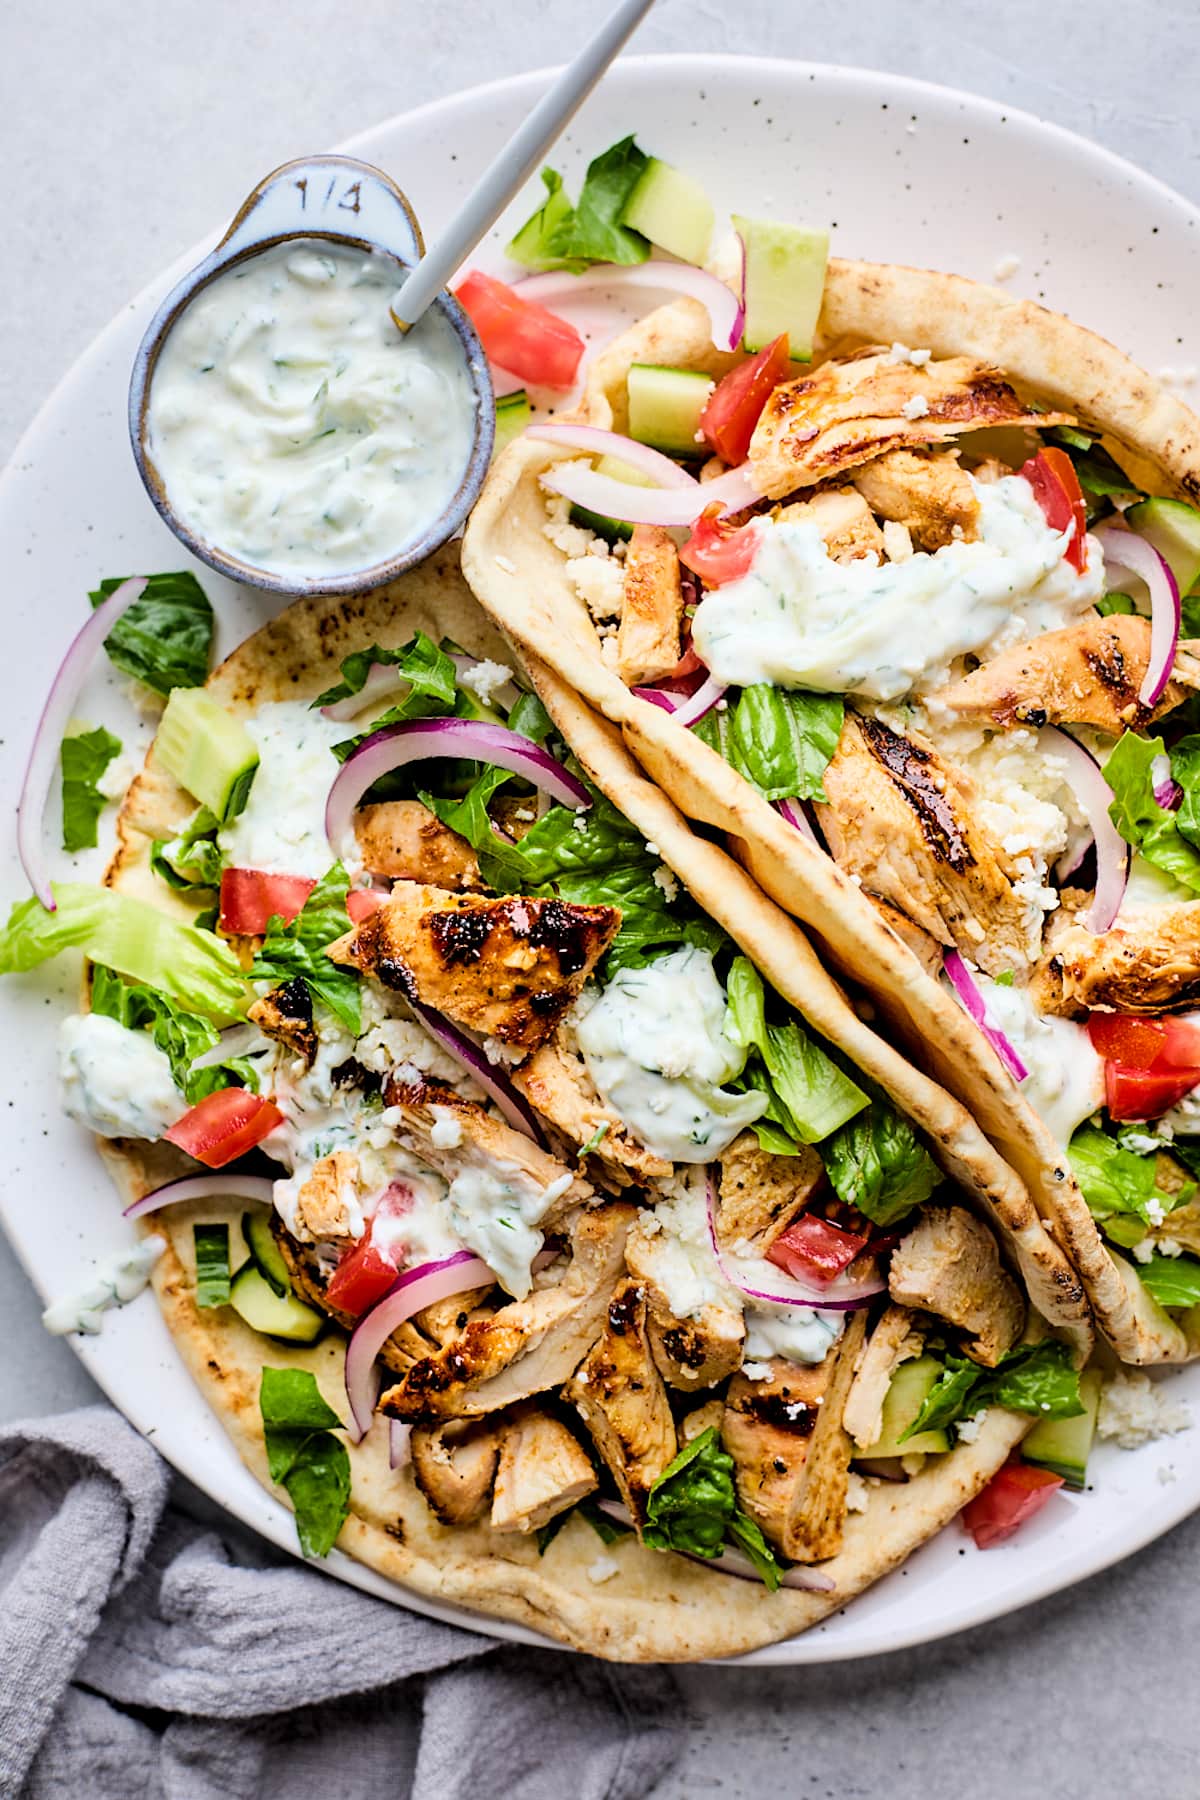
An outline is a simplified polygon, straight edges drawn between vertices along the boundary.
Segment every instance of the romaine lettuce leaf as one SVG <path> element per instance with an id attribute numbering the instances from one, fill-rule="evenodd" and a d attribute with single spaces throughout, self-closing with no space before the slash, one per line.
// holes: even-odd
<path id="1" fill-rule="evenodd" d="M 884 1100 L 876 1099 L 821 1147 L 827 1177 L 841 1201 L 855 1207 L 877 1226 L 888 1227 L 929 1198 L 944 1178 L 918 1138 L 910 1122 Z"/>
<path id="2" fill-rule="evenodd" d="M 15 905 L 0 932 L 0 974 L 24 972 L 71 948 L 82 949 L 89 958 L 166 994 L 190 1012 L 199 1013 L 221 1026 L 241 1016 L 251 995 L 234 953 L 224 941 L 197 926 L 182 924 L 150 904 L 106 888 L 76 883 L 55 883 L 53 889 L 57 910 L 48 913 L 35 897 Z"/>
<path id="3" fill-rule="evenodd" d="M 774 1592 L 780 1584 L 781 1566 L 757 1525 L 738 1507 L 733 1478 L 733 1459 L 721 1446 L 716 1427 L 708 1427 L 681 1450 L 650 1489 L 642 1541 L 656 1549 L 673 1550 L 705 1558 L 717 1557 L 728 1541 L 750 1558 L 768 1589 Z"/>
<path id="4" fill-rule="evenodd" d="M 1020 1345 L 1004 1355 L 994 1369 L 986 1369 L 952 1352 L 946 1356 L 944 1373 L 930 1391 L 918 1415 L 901 1435 L 900 1444 L 924 1431 L 941 1429 L 991 1406 L 1032 1414 L 1040 1419 L 1076 1416 L 1084 1411 L 1079 1388 L 1079 1372 L 1074 1368 L 1068 1347 L 1056 1341 L 1047 1340 L 1036 1344 Z"/>
<path id="5" fill-rule="evenodd" d="M 251 979 L 282 983 L 298 977 L 304 980 L 315 1001 L 322 1002 L 355 1037 L 361 1031 L 361 1002 L 358 972 L 330 960 L 324 950 L 349 930 L 346 898 L 349 884 L 344 866 L 338 861 L 316 885 L 296 918 L 288 925 L 277 915 L 270 920 L 263 945 L 253 960 Z"/>
<path id="6" fill-rule="evenodd" d="M 541 207 L 534 212 L 506 246 L 505 256 L 522 266 L 537 271 L 562 270 L 580 274 L 587 266 L 586 258 L 565 258 L 552 247 L 560 234 L 570 229 L 574 211 L 560 174 L 549 166 L 540 171 L 547 196 Z"/>
<path id="7" fill-rule="evenodd" d="M 1173 1257 L 1155 1253 L 1147 1263 L 1136 1262 L 1136 1271 L 1147 1290 L 1159 1305 L 1168 1308 L 1188 1308 L 1200 1305 L 1200 1261 L 1193 1257 L 1184 1255 Z"/>
<path id="8" fill-rule="evenodd" d="M 826 800 L 822 777 L 838 745 L 844 718 L 844 704 L 841 696 L 789 691 L 763 683 L 745 688 L 726 715 L 729 725 L 725 758 L 770 801 L 788 798 Z"/>
<path id="9" fill-rule="evenodd" d="M 331 1433 L 343 1425 L 321 1395 L 312 1372 L 295 1368 L 281 1369 L 263 1366 L 260 1385 L 260 1405 L 270 1478 L 286 1488 L 294 1507 L 301 1550 L 305 1556 L 324 1557 L 332 1547 L 349 1512 L 351 1473 L 347 1448 Z"/>
<path id="10" fill-rule="evenodd" d="M 1085 1124 L 1073 1132 L 1067 1152 L 1078 1184 L 1093 1217 L 1100 1221 L 1108 1235 L 1124 1245 L 1141 1241 L 1147 1225 L 1192 1197 L 1196 1183 L 1185 1184 L 1176 1195 L 1158 1189 L 1156 1154 L 1140 1154 L 1122 1146 L 1117 1139 L 1096 1126 Z M 1142 1230 L 1131 1230 L 1130 1214 L 1141 1222 Z"/>
<path id="11" fill-rule="evenodd" d="M 630 135 L 613 145 L 589 164 L 577 206 L 571 207 L 557 172 L 547 169 L 541 174 L 549 196 L 509 243 L 506 254 L 526 267 L 540 270 L 571 269 L 574 273 L 596 261 L 632 264 L 645 261 L 649 254 L 649 241 L 620 221 L 648 160 Z"/>
<path id="12" fill-rule="evenodd" d="M 122 750 L 122 742 L 102 726 L 91 731 L 63 738 L 61 749 L 63 849 L 71 853 L 97 846 L 97 828 L 99 817 L 107 801 L 98 784 L 109 764 Z"/>
<path id="13" fill-rule="evenodd" d="M 311 704 L 317 708 L 343 700 L 361 692 L 373 665 L 394 666 L 411 685 L 409 693 L 395 701 L 385 716 L 388 723 L 436 715 L 453 709 L 456 694 L 457 672 L 450 656 L 419 630 L 406 644 L 397 649 L 389 649 L 376 644 L 347 656 L 341 663 L 341 680 L 320 694 Z"/>
<path id="14" fill-rule="evenodd" d="M 1154 796 L 1152 767 L 1156 758 L 1166 754 L 1162 738 L 1146 738 L 1127 730 L 1119 740 L 1104 765 L 1104 775 L 1115 797 L 1108 811 L 1121 836 L 1154 865 L 1200 894 L 1200 848 L 1183 832 L 1178 815 L 1161 807 Z M 1196 761 L 1191 747 L 1200 745 L 1200 739 L 1184 739 L 1170 757 L 1172 772 L 1183 786 L 1185 775 L 1189 775 L 1194 789 L 1198 780 Z M 1183 774 L 1176 774 L 1176 753 L 1181 746 L 1186 748 L 1179 766 Z M 1196 800 L 1186 815 L 1189 825 L 1196 819 Z M 1188 806 L 1188 790 L 1185 784 L 1184 807 Z"/>
<path id="15" fill-rule="evenodd" d="M 191 1106 L 213 1092 L 237 1082 L 257 1093 L 258 1075 L 250 1059 L 234 1058 L 199 1071 L 191 1068 L 195 1059 L 217 1045 L 220 1033 L 208 1019 L 187 1011 L 153 986 L 126 982 L 106 966 L 97 963 L 92 970 L 91 1005 L 93 1012 L 112 1018 L 128 1029 L 149 1029 L 157 1047 L 167 1055 L 175 1084 Z"/>
<path id="16" fill-rule="evenodd" d="M 157 839 L 151 844 L 151 869 L 171 887 L 180 892 L 206 891 L 221 885 L 222 861 L 216 836 L 221 824 L 209 809 L 201 807 L 174 838 L 167 840 Z"/>
<path id="17" fill-rule="evenodd" d="M 144 595 L 123 615 L 105 640 L 105 650 L 113 665 L 165 696 L 175 687 L 201 686 L 207 678 L 214 630 L 213 608 L 195 576 L 189 571 L 150 575 Z M 102 603 L 127 577 L 106 578 L 88 595 L 93 608 Z"/>
<path id="18" fill-rule="evenodd" d="M 869 1105 L 868 1096 L 808 1034 L 794 1017 L 779 1026 L 766 1018 L 766 992 L 761 975 L 749 959 L 740 955 L 732 962 L 726 984 L 727 1008 L 724 1034 L 740 1049 L 757 1052 L 757 1059 L 743 1069 L 740 1086 L 768 1094 L 768 1109 L 756 1126 L 762 1147 L 780 1153 L 794 1153 L 794 1144 L 819 1143 Z M 780 1132 L 792 1141 L 784 1151 L 778 1141 Z"/>

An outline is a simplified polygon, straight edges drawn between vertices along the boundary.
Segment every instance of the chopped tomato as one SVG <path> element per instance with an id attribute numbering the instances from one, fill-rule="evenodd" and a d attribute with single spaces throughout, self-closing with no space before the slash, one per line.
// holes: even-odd
<path id="1" fill-rule="evenodd" d="M 767 1251 L 767 1259 L 797 1280 L 830 1281 L 845 1271 L 866 1247 L 869 1235 L 849 1232 L 814 1213 L 802 1213 L 776 1240 Z"/>
<path id="2" fill-rule="evenodd" d="M 1200 1086 L 1200 1067 L 1186 1068 L 1167 1066 L 1150 1070 L 1125 1067 L 1109 1061 L 1105 1066 L 1106 1102 L 1110 1116 L 1116 1122 L 1131 1122 L 1155 1119 Z"/>
<path id="3" fill-rule="evenodd" d="M 1200 1018 L 1193 1016 L 1184 1017 L 1166 1016 L 1161 1021 L 1165 1036 L 1165 1044 L 1160 1060 L 1163 1066 L 1196 1068 L 1200 1066 Z"/>
<path id="4" fill-rule="evenodd" d="M 988 1549 L 1010 1537 L 1020 1526 L 1039 1512 L 1063 1482 L 1061 1475 L 1017 1461 L 1011 1461 L 1004 1465 L 981 1492 L 963 1509 L 961 1517 L 964 1528 L 972 1534 L 979 1549 Z"/>
<path id="5" fill-rule="evenodd" d="M 1161 1020 L 1126 1015 L 1094 1012 L 1088 1017 L 1087 1030 L 1093 1048 L 1104 1058 L 1118 1063 L 1129 1069 L 1151 1069 L 1166 1047 L 1166 1033 Z"/>
<path id="6" fill-rule="evenodd" d="M 210 1168 L 223 1167 L 257 1146 L 283 1119 L 273 1102 L 242 1088 L 230 1087 L 210 1094 L 195 1105 L 164 1133 L 166 1139 Z"/>
<path id="7" fill-rule="evenodd" d="M 227 868 L 222 873 L 220 892 L 219 927 L 225 934 L 256 936 L 264 935 L 271 917 L 277 915 L 289 924 L 298 914 L 317 883 L 305 877 L 275 874 L 244 868 Z"/>
<path id="8" fill-rule="evenodd" d="M 763 350 L 736 367 L 719 382 L 706 404 L 700 420 L 700 430 L 712 449 L 729 465 L 736 466 L 745 461 L 756 424 L 770 395 L 792 373 L 787 333 L 778 337 Z"/>
<path id="9" fill-rule="evenodd" d="M 489 359 L 530 384 L 562 389 L 573 386 L 584 347 L 583 339 L 571 324 L 539 305 L 523 298 L 510 286 L 477 270 L 470 271 L 453 293 L 471 319 Z"/>
<path id="10" fill-rule="evenodd" d="M 688 539 L 679 552 L 680 560 L 712 588 L 740 578 L 747 573 L 757 552 L 761 534 L 760 523 L 756 518 L 741 526 L 727 524 L 721 518 L 719 504 L 714 503 L 697 520 Z"/>
<path id="11" fill-rule="evenodd" d="M 383 903 L 386 897 L 381 891 L 372 889 L 350 889 L 347 895 L 347 912 L 352 922 L 357 925 L 378 909 Z"/>
<path id="12" fill-rule="evenodd" d="M 354 1247 L 343 1254 L 328 1284 L 326 1296 L 331 1306 L 358 1318 L 385 1296 L 397 1280 L 398 1267 L 390 1251 L 375 1243 L 370 1226 Z"/>
<path id="13" fill-rule="evenodd" d="M 1066 561 L 1080 573 L 1087 569 L 1086 507 L 1074 465 L 1064 450 L 1050 445 L 1024 464 L 1019 472 L 1030 484 L 1050 527 L 1055 531 L 1064 532 L 1075 526 L 1064 554 Z"/>

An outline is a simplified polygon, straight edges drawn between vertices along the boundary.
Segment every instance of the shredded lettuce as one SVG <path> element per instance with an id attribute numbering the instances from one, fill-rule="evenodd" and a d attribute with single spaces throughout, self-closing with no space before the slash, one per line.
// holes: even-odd
<path id="1" fill-rule="evenodd" d="M 351 654 L 341 662 L 341 680 L 320 694 L 311 704 L 315 709 L 360 694 L 373 665 L 394 666 L 411 685 L 409 693 L 396 700 L 380 723 L 394 723 L 442 713 L 454 709 L 457 677 L 455 666 L 449 655 L 419 630 L 406 644 L 397 649 L 385 648 L 377 644 Z"/>
<path id="2" fill-rule="evenodd" d="M 297 978 L 303 979 L 314 1000 L 323 1003 L 356 1038 L 361 1029 L 361 997 L 357 971 L 329 960 L 326 948 L 350 929 L 346 906 L 348 878 L 340 861 L 331 868 L 311 892 L 297 917 L 288 925 L 276 914 L 269 922 L 263 946 L 253 960 L 251 979 L 281 983 Z"/>
<path id="3" fill-rule="evenodd" d="M 165 696 L 175 687 L 201 686 L 207 678 L 214 630 L 213 609 L 195 576 L 189 571 L 150 575 L 144 595 L 123 615 L 105 640 L 105 650 L 113 665 Z M 102 603 L 127 577 L 105 578 L 88 596 L 93 608 Z"/>
<path id="4" fill-rule="evenodd" d="M 324 1557 L 332 1547 L 349 1512 L 351 1477 L 347 1447 L 331 1433 L 344 1427 L 338 1417 L 321 1396 L 314 1376 L 308 1370 L 263 1367 L 260 1386 L 260 1406 L 270 1477 L 287 1490 L 295 1512 L 300 1547 L 305 1556 Z"/>
<path id="5" fill-rule="evenodd" d="M 741 1088 L 754 1089 L 768 1094 L 768 1109 L 755 1126 L 762 1147 L 775 1153 L 796 1154 L 796 1145 L 816 1143 L 826 1139 L 869 1105 L 868 1097 L 793 1018 L 781 1026 L 768 1022 L 766 1015 L 766 993 L 761 975 L 747 957 L 735 956 L 727 980 L 726 1036 L 742 1050 L 757 1054 L 742 1071 Z"/>
<path id="6" fill-rule="evenodd" d="M 844 703 L 841 696 L 784 690 L 764 683 L 744 688 L 735 702 L 723 712 L 714 709 L 692 729 L 770 801 L 788 798 L 826 800 L 822 777 L 837 747 L 844 719 Z"/>
<path id="7" fill-rule="evenodd" d="M 1158 1304 L 1165 1308 L 1189 1308 L 1200 1305 L 1200 1261 L 1193 1257 L 1184 1255 L 1173 1257 L 1155 1253 L 1148 1262 L 1136 1264 L 1137 1272 L 1147 1290 Z"/>
<path id="8" fill-rule="evenodd" d="M 128 1029 L 149 1029 L 156 1046 L 168 1056 L 174 1082 L 191 1106 L 213 1092 L 237 1083 L 257 1093 L 258 1077 L 252 1061 L 237 1057 L 197 1071 L 191 1067 L 195 1059 L 216 1046 L 220 1035 L 211 1021 L 184 1009 L 155 987 L 126 982 L 106 966 L 97 963 L 92 970 L 91 1004 L 93 1012 L 112 1018 Z"/>
<path id="9" fill-rule="evenodd" d="M 1073 1365 L 1069 1348 L 1058 1342 L 1049 1340 L 1036 1344 L 1018 1346 L 1002 1357 L 994 1369 L 987 1369 L 952 1352 L 946 1355 L 944 1372 L 927 1396 L 918 1414 L 902 1434 L 900 1444 L 926 1430 L 941 1430 L 992 1405 L 1035 1415 L 1040 1419 L 1073 1417 L 1085 1411 L 1080 1395 L 1079 1374 Z"/>
<path id="10" fill-rule="evenodd" d="M 222 860 L 216 836 L 221 824 L 208 808 L 200 807 L 178 834 L 170 840 L 155 839 L 152 844 L 150 861 L 153 872 L 177 891 L 189 893 L 219 887 L 222 873 Z"/>
<path id="11" fill-rule="evenodd" d="M 645 237 L 620 222 L 649 159 L 630 135 L 616 143 L 589 164 L 577 206 L 572 208 L 558 172 L 547 168 L 541 175 L 548 197 L 510 241 L 505 254 L 525 267 L 537 270 L 568 269 L 577 274 L 593 261 L 635 264 L 647 260 L 650 247 Z"/>
<path id="12" fill-rule="evenodd" d="M 238 961 L 229 946 L 209 931 L 180 923 L 154 906 L 103 887 L 74 883 L 54 883 L 55 912 L 47 912 L 35 897 L 15 905 L 0 933 L 0 974 L 24 972 L 72 948 L 82 949 L 90 959 L 158 990 L 188 1010 L 222 1025 L 241 1017 L 250 996 Z"/>
<path id="13" fill-rule="evenodd" d="M 1074 1131 L 1067 1152 L 1078 1184 L 1091 1213 L 1112 1240 L 1127 1247 L 1142 1241 L 1150 1224 L 1191 1199 L 1197 1189 L 1194 1182 L 1183 1184 L 1177 1193 L 1170 1194 L 1157 1187 L 1157 1154 L 1141 1154 L 1123 1146 L 1118 1139 L 1087 1123 Z"/>
<path id="14" fill-rule="evenodd" d="M 883 1100 L 876 1099 L 821 1147 L 826 1174 L 840 1200 L 855 1207 L 877 1226 L 889 1227 L 927 1199 L 942 1182 L 942 1174 L 917 1137 L 909 1121 Z"/>
<path id="15" fill-rule="evenodd" d="M 756 1523 L 737 1506 L 732 1457 L 722 1449 L 716 1427 L 709 1427 L 682 1449 L 650 1489 L 643 1541 L 654 1549 L 672 1550 L 709 1559 L 719 1556 L 728 1542 L 750 1559 L 769 1591 L 775 1592 L 780 1585 L 781 1565 Z"/>
<path id="16" fill-rule="evenodd" d="M 61 747 L 63 849 L 72 852 L 97 846 L 97 824 L 107 799 L 97 786 L 109 764 L 122 750 L 122 742 L 103 727 L 64 738 Z"/>
<path id="17" fill-rule="evenodd" d="M 1200 738 L 1184 738 L 1173 748 L 1170 758 L 1171 772 L 1185 789 L 1184 801 L 1178 814 L 1162 808 L 1154 797 L 1153 763 L 1166 753 L 1164 741 L 1128 731 L 1122 735 L 1104 765 L 1104 775 L 1115 797 L 1108 811 L 1121 836 L 1151 863 L 1197 893 L 1200 889 Z M 1180 817 L 1189 825 L 1185 833 Z"/>

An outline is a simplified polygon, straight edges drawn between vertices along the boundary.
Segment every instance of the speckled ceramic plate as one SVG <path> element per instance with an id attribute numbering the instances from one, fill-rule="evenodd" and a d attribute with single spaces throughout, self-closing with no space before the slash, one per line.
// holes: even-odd
<path id="1" fill-rule="evenodd" d="M 880 74 L 766 60 L 699 57 L 631 58 L 612 73 L 575 122 L 555 160 L 576 181 L 588 156 L 628 131 L 703 181 L 721 218 L 733 209 L 829 223 L 840 254 L 944 268 L 989 281 L 1006 271 L 1011 288 L 1075 315 L 1157 370 L 1200 360 L 1194 325 L 1200 282 L 1200 214 L 1178 196 L 1095 145 L 980 99 Z M 42 698 L 97 578 L 185 562 L 138 482 L 124 429 L 130 360 L 158 300 L 208 245 L 194 248 L 122 312 L 47 401 L 0 485 L 0 566 L 5 574 L 6 652 L 0 672 L 0 791 L 14 797 Z M 1127 1452 L 1104 1448 L 1094 1458 L 1094 1488 L 1083 1497 L 1060 1496 L 1011 1545 L 980 1555 L 953 1526 L 846 1612 L 798 1640 L 768 1647 L 746 1660 L 763 1664 L 806 1663 L 894 1650 L 989 1620 L 1096 1572 L 1161 1534 L 1200 1503 L 1200 1431 Z M 127 1239 L 91 1141 L 55 1110 L 54 1031 L 78 974 L 67 969 L 5 982 L 0 1030 L 0 1086 L 10 1119 L 0 1217 L 42 1298 L 82 1281 L 92 1261 Z M 248 1524 L 290 1551 L 295 1545 L 292 1517 L 250 1477 L 187 1377 L 151 1299 L 108 1317 L 102 1337 L 75 1341 L 87 1369 L 128 1417 L 190 1479 Z M 547 77 L 534 73 L 456 96 L 373 129 L 348 146 L 397 178 L 428 227 L 443 218 L 543 90 Z M 196 565 L 219 613 L 222 654 L 267 615 L 268 597 L 237 589 Z M 112 724 L 129 743 L 139 731 L 124 683 L 103 665 L 79 713 Z M 329 1570 L 361 1588 L 456 1623 L 480 1620 L 416 1598 L 335 1552 Z M 6 903 L 25 891 L 16 865 L 13 813 L 5 807 Z M 1200 1407 L 1200 1366 L 1164 1377 L 1178 1396 Z M 495 259 L 529 200 L 500 225 L 479 260 Z M 488 1624 L 498 1636 L 535 1641 L 515 1626 Z"/>

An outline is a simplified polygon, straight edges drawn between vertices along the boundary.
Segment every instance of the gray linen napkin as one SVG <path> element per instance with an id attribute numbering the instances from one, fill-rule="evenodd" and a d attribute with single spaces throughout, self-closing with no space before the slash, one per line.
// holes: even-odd
<path id="1" fill-rule="evenodd" d="M 207 1529 L 168 1505 L 169 1471 L 148 1443 L 113 1410 L 100 1406 L 0 1431 L 0 1800 L 59 1800 L 68 1795 L 97 1800 L 301 1800 L 309 1794 L 376 1800 L 381 1792 L 424 1800 L 465 1800 L 497 1788 L 516 1800 L 643 1800 L 678 1753 L 683 1719 L 679 1692 L 666 1669 L 622 1670 L 582 1657 L 493 1643 L 370 1598 L 237 1533 Z"/>

